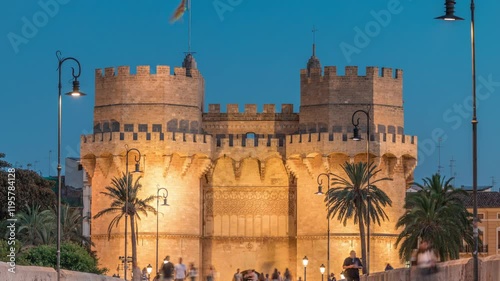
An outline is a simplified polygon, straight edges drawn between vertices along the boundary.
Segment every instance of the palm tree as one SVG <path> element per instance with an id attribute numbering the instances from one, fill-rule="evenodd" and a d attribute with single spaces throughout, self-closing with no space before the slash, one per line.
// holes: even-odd
<path id="1" fill-rule="evenodd" d="M 404 227 L 396 242 L 396 247 L 401 243 L 399 255 L 402 260 L 409 260 L 413 251 L 416 247 L 419 240 L 428 240 L 440 256 L 441 261 L 459 258 L 459 253 L 463 241 L 470 245 L 474 245 L 472 225 L 472 216 L 464 206 L 461 200 L 462 196 L 467 196 L 467 192 L 459 189 L 454 189 L 450 183 L 454 178 L 446 180 L 438 174 L 434 174 L 431 178 L 427 178 L 423 179 L 424 185 L 414 183 L 421 188 L 417 193 L 407 196 L 405 205 L 406 211 L 404 215 L 398 220 L 396 227 Z"/>
<path id="2" fill-rule="evenodd" d="M 139 181 L 142 177 L 138 177 L 132 184 L 132 175 L 123 173 L 122 177 L 113 177 L 111 186 L 104 187 L 108 191 L 100 193 L 107 196 L 111 199 L 111 206 L 97 213 L 93 218 L 98 218 L 106 214 L 115 214 L 108 227 L 108 238 L 109 240 L 113 228 L 118 226 L 121 219 L 127 213 L 130 219 L 132 252 L 132 263 L 134 280 L 140 280 L 141 272 L 137 265 L 137 228 L 138 230 L 136 219 L 141 220 L 140 214 L 147 216 L 149 211 L 157 214 L 156 209 L 149 204 L 157 198 L 155 195 L 147 197 L 146 199 L 139 198 L 138 195 L 142 187 Z M 125 207 L 127 198 L 126 193 L 128 189 L 128 198 L 127 211 Z"/>
<path id="3" fill-rule="evenodd" d="M 341 166 L 347 177 L 347 179 L 337 175 L 334 175 L 331 183 L 333 187 L 327 193 L 325 200 L 328 211 L 328 218 L 336 218 L 346 226 L 348 220 L 352 219 L 354 223 L 359 225 L 363 265 L 363 273 L 366 273 L 366 255 L 365 224 L 368 219 L 367 214 L 368 198 L 369 196 L 370 212 L 369 217 L 371 222 L 376 222 L 379 226 L 382 219 L 384 221 L 389 218 L 383 209 L 387 206 L 392 206 L 392 201 L 383 190 L 379 189 L 376 185 L 378 182 L 392 180 L 386 177 L 374 179 L 381 170 L 376 170 L 376 166 L 372 163 L 361 162 L 353 164 L 346 162 Z"/>
<path id="4" fill-rule="evenodd" d="M 31 206 L 26 206 L 25 210 L 17 215 L 18 224 L 20 225 L 18 229 L 19 238 L 25 246 L 35 246 L 43 244 L 50 244 L 55 242 L 53 233 L 52 232 L 56 224 L 56 219 L 51 210 L 40 210 L 40 206 L 36 205 Z"/>
<path id="5" fill-rule="evenodd" d="M 82 231 L 82 223 L 84 218 L 81 213 L 81 211 L 77 208 L 73 208 L 66 204 L 61 207 L 61 224 L 62 238 L 63 242 L 74 242 L 81 245 L 82 243 L 87 244 L 91 244 L 90 238 L 83 236 Z"/>

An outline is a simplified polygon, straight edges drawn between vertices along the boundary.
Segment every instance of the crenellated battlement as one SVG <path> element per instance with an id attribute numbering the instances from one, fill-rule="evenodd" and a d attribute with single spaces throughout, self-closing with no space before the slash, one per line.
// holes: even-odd
<path id="1" fill-rule="evenodd" d="M 160 65 L 156 66 L 156 71 L 154 72 L 152 68 L 148 64 L 143 66 L 136 66 L 135 73 L 131 72 L 130 66 L 109 67 L 102 69 L 95 69 L 95 76 L 96 80 L 108 78 L 113 77 L 122 77 L 139 76 L 137 77 L 146 76 L 156 76 L 160 77 L 173 76 L 187 76 L 186 68 L 180 67 L 174 67 L 173 73 L 171 73 L 171 66 Z M 199 71 L 196 69 L 191 69 L 191 77 L 195 77 L 199 76 Z"/>
<path id="2" fill-rule="evenodd" d="M 276 112 L 276 104 L 264 104 L 262 112 L 257 112 L 257 104 L 245 104 L 244 108 L 244 112 L 239 112 L 239 104 L 226 104 L 226 112 L 221 112 L 221 104 L 210 104 L 208 112 L 203 114 L 203 122 L 236 121 L 298 121 L 299 117 L 298 113 L 294 113 L 293 104 L 281 104 L 281 112 Z"/>
<path id="3" fill-rule="evenodd" d="M 156 141 L 165 142 L 190 143 L 211 144 L 213 138 L 211 135 L 203 134 L 196 134 L 181 132 L 105 132 L 101 133 L 98 133 L 86 135 L 81 136 L 81 144 L 100 142 L 113 142 L 118 141 L 131 142 L 152 142 Z"/>
<path id="4" fill-rule="evenodd" d="M 326 66 L 322 75 L 319 68 L 311 69 L 311 73 L 307 76 L 307 70 L 301 70 L 301 99 L 300 120 L 301 126 L 313 126 L 314 123 L 318 123 L 318 116 L 329 116 L 324 119 L 322 127 L 331 128 L 335 126 L 346 127 L 351 125 L 351 114 L 357 110 L 371 108 L 370 114 L 372 122 L 371 126 L 378 124 L 386 126 L 404 127 L 403 108 L 403 71 L 399 69 L 371 67 L 366 67 L 364 76 L 357 66 L 346 66 L 343 75 L 339 75 L 335 66 Z"/>
<path id="5" fill-rule="evenodd" d="M 149 66 L 137 66 L 134 73 L 129 66 L 110 67 L 96 70 L 95 75 L 95 93 L 94 123 L 102 123 L 108 120 L 114 120 L 121 124 L 164 124 L 178 120 L 191 123 L 201 124 L 204 95 L 204 80 L 198 70 L 193 68 L 175 67 L 172 75 L 170 66 L 160 65 L 154 70 Z"/>
<path id="6" fill-rule="evenodd" d="M 345 133 L 308 133 L 306 134 L 296 134 L 286 136 L 286 146 L 287 156 L 306 153 L 313 151 L 328 154 L 333 152 L 338 153 L 343 153 L 347 155 L 352 155 L 366 152 L 366 141 L 354 141 L 350 138 L 354 135 Z M 370 152 L 376 155 L 382 155 L 388 153 L 398 156 L 409 155 L 413 156 L 417 154 L 417 136 L 383 133 L 378 133 L 370 135 Z"/>
<path id="7" fill-rule="evenodd" d="M 330 133 L 323 132 L 319 133 L 307 133 L 288 135 L 287 138 L 287 144 L 300 143 L 323 142 L 355 142 L 351 139 L 354 135 L 345 133 Z M 370 142 L 382 143 L 413 144 L 417 144 L 417 138 L 416 136 L 396 134 L 384 133 L 379 133 L 375 134 L 371 134 Z M 365 143 L 364 141 L 361 143 Z"/>
<path id="8" fill-rule="evenodd" d="M 403 78 L 403 70 L 383 67 L 380 69 L 377 67 L 366 67 L 365 75 L 360 75 L 358 66 L 346 66 L 344 71 L 344 75 L 339 75 L 337 72 L 337 66 L 326 66 L 322 75 L 320 69 L 311 69 L 311 73 L 308 77 L 308 69 L 301 69 L 300 73 L 301 79 L 312 80 L 323 80 L 325 79 L 330 80 L 338 77 L 351 78 L 370 78 L 402 80 Z"/>
<path id="9" fill-rule="evenodd" d="M 276 113 L 276 104 L 263 104 L 263 112 L 257 112 L 257 104 L 244 104 L 244 110 L 243 114 L 272 114 Z M 226 104 L 226 113 L 231 114 L 235 114 L 239 113 L 239 104 Z M 293 109 L 293 104 L 282 104 L 280 113 L 285 114 L 293 114 L 294 107 Z M 208 114 L 217 114 L 221 113 L 221 104 L 209 104 L 209 109 Z"/>

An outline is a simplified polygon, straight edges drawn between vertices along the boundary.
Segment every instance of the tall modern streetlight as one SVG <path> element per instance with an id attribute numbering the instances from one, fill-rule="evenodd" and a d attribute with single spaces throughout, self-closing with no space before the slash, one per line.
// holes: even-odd
<path id="1" fill-rule="evenodd" d="M 470 8 L 471 14 L 471 44 L 472 66 L 472 99 L 473 103 L 472 110 L 473 111 L 472 118 L 472 156 L 473 194 L 473 226 L 474 242 L 473 261 L 474 281 L 478 281 L 479 277 L 478 266 L 478 243 L 479 245 L 478 230 L 477 223 L 478 225 L 477 212 L 477 124 L 478 122 L 476 112 L 476 74 L 475 51 L 475 27 L 474 23 L 475 15 L 475 4 L 474 0 L 471 0 Z M 448 21 L 462 20 L 464 19 L 454 15 L 454 7 L 456 2 L 453 0 L 445 0 L 446 11 L 445 15 L 435 18 Z"/>
<path id="2" fill-rule="evenodd" d="M 159 196 L 160 191 L 164 191 L 164 194 L 163 192 L 162 197 L 163 201 L 162 206 L 169 206 L 167 202 L 168 195 L 168 191 L 166 188 L 160 187 L 158 184 L 157 187 L 157 210 L 156 208 L 157 213 L 156 232 L 156 263 L 155 268 L 157 276 L 158 274 L 158 249 L 159 235 L 158 237 L 159 229 L 159 211 L 158 213 L 159 207 L 159 200 L 160 194 Z"/>
<path id="3" fill-rule="evenodd" d="M 319 195 L 323 195 L 322 189 L 322 185 L 323 181 L 322 178 L 326 177 L 327 183 L 327 194 L 329 194 L 330 187 L 331 183 L 331 176 L 335 175 L 331 173 L 322 173 L 318 175 L 317 179 L 318 187 L 318 191 L 314 194 Z M 330 274 L 330 219 L 328 213 L 327 214 L 327 274 Z"/>
<path id="4" fill-rule="evenodd" d="M 61 280 L 60 279 L 60 263 L 61 249 L 60 251 L 61 243 L 61 168 L 61 148 L 62 114 L 62 85 L 61 81 L 62 75 L 62 66 L 64 62 L 70 60 L 76 63 L 78 67 L 77 72 L 75 72 L 75 68 L 72 67 L 73 85 L 73 90 L 65 94 L 76 97 L 85 95 L 84 93 L 80 92 L 78 79 L 81 74 L 81 67 L 80 62 L 76 59 L 72 57 L 63 58 L 60 51 L 56 51 L 56 56 L 58 59 L 58 127 L 58 154 L 57 177 L 58 181 L 57 216 L 57 263 L 56 267 L 57 271 L 57 281 Z"/>
<path id="5" fill-rule="evenodd" d="M 324 281 L 324 276 L 325 268 L 324 264 L 321 264 L 320 269 L 321 277 L 322 275 L 321 281 Z"/>
<path id="6" fill-rule="evenodd" d="M 362 110 L 358 110 L 353 113 L 352 118 L 352 123 L 354 127 L 353 135 L 352 139 L 356 141 L 361 141 L 362 139 L 358 127 L 360 118 L 355 119 L 356 113 L 362 113 L 366 115 L 367 124 L 366 131 L 366 144 L 367 162 L 366 166 L 367 170 L 367 212 L 366 216 L 367 232 L 367 238 L 366 242 L 367 250 L 365 265 L 366 269 L 366 275 L 369 275 L 370 248 L 370 172 L 369 174 L 370 152 L 369 148 L 370 140 L 370 118 L 369 111 Z"/>
<path id="7" fill-rule="evenodd" d="M 307 256 L 305 256 L 302 261 L 303 261 L 304 271 L 304 281 L 308 281 L 306 279 L 306 269 L 308 264 L 308 260 Z"/>
<path id="8" fill-rule="evenodd" d="M 127 249 L 128 243 L 127 239 L 128 233 L 128 204 L 129 198 L 128 198 L 130 190 L 130 180 L 131 176 L 129 176 L 129 163 L 128 158 L 129 160 L 129 154 L 131 151 L 135 151 L 138 155 L 136 155 L 134 159 L 135 161 L 135 166 L 134 173 L 140 173 L 140 165 L 141 153 L 138 149 L 134 148 L 130 148 L 129 150 L 127 146 L 126 147 L 127 151 L 126 152 L 126 179 L 127 177 L 126 183 L 125 206 L 125 234 L 124 232 L 125 240 L 125 258 L 127 255 Z M 126 262 L 124 265 L 124 280 L 126 281 L 127 279 L 127 268 L 128 266 Z"/>

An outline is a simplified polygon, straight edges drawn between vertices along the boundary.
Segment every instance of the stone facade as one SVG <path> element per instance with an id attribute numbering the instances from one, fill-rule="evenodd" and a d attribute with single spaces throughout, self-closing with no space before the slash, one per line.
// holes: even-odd
<path id="1" fill-rule="evenodd" d="M 358 74 L 357 67 L 347 67 L 344 75 L 337 74 L 335 67 L 315 68 L 313 64 L 310 69 L 301 71 L 301 104 L 299 113 L 295 113 L 291 104 L 283 104 L 279 113 L 275 105 L 265 104 L 262 112 L 258 112 L 256 105 L 245 105 L 245 112 L 239 112 L 238 105 L 228 104 L 226 112 L 221 112 L 220 105 L 209 104 L 208 112 L 204 110 L 204 80 L 196 68 L 175 68 L 173 76 L 168 66 L 158 66 L 155 74 L 147 67 L 139 66 L 133 75 L 127 66 L 96 71 L 96 99 L 94 115 L 94 133 L 81 138 L 81 160 L 92 188 L 91 215 L 109 206 L 109 199 L 100 194 L 113 178 L 126 170 L 126 148 L 137 148 L 141 153 L 143 197 L 156 195 L 158 185 L 169 188 L 168 207 L 159 207 L 159 261 L 169 254 L 175 262 L 181 255 L 186 263 L 194 262 L 205 276 L 211 264 L 216 268 L 218 280 L 230 280 L 235 270 L 252 268 L 269 273 L 276 267 L 283 271 L 288 266 L 295 278 L 303 275 L 302 257 L 309 256 L 308 278 L 320 279 L 319 266 L 326 263 L 327 249 L 327 223 L 324 197 L 316 196 L 318 175 L 329 172 L 341 175 L 340 163 L 366 161 L 366 142 L 351 141 L 352 133 L 351 114 L 358 109 L 370 110 L 370 157 L 382 170 L 379 176 L 390 176 L 393 180 L 379 185 L 392 199 L 393 207 L 386 210 L 390 220 L 379 225 L 372 225 L 371 252 L 371 272 L 383 270 L 385 263 L 400 265 L 394 244 L 397 233 L 395 223 L 402 213 L 407 183 L 412 182 L 417 154 L 417 137 L 404 135 L 404 119 L 402 99 L 402 71 L 369 67 L 364 75 Z M 92 220 L 91 236 L 102 265 L 112 269 L 117 268 L 124 253 L 124 222 L 107 237 L 107 230 L 112 216 Z M 339 275 L 342 262 L 352 248 L 360 252 L 359 228 L 351 223 L 343 225 L 331 219 L 331 271 Z M 139 223 L 138 258 L 140 267 L 155 263 L 156 219 L 154 213 L 142 217 Z M 137 154 L 129 153 L 129 171 L 133 170 Z M 365 117 L 359 115 L 362 132 L 366 129 Z"/>

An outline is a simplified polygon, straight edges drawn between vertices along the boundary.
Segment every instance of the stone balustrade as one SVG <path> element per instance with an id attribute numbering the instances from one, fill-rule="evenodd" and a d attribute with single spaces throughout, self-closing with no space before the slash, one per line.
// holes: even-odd
<path id="1" fill-rule="evenodd" d="M 455 260 L 441 263 L 438 265 L 439 271 L 433 277 L 432 281 L 473 281 L 473 260 L 470 258 Z M 372 273 L 369 277 L 363 276 L 359 281 L 418 281 L 417 276 L 417 269 L 413 268 L 409 269 L 405 268 L 384 272 Z M 479 281 L 496 281 L 500 280 L 500 254 L 479 259 Z"/>
<path id="2" fill-rule="evenodd" d="M 57 274 L 53 268 L 30 266 L 16 266 L 15 273 L 8 272 L 10 267 L 6 262 L 0 262 L 0 280 L 5 281 L 51 281 L 56 280 Z M 463 259 L 445 262 L 439 264 L 439 272 L 433 276 L 433 281 L 473 281 L 473 262 L 471 258 Z M 373 273 L 367 277 L 363 275 L 359 281 L 418 281 L 416 268 L 402 268 L 384 272 Z M 500 280 L 500 255 L 496 255 L 479 259 L 479 281 L 496 281 Z M 101 275 L 64 270 L 61 270 L 61 281 L 121 281 L 122 279 Z"/>
<path id="3" fill-rule="evenodd" d="M 16 265 L 14 274 L 8 270 L 11 268 L 9 264 L 4 262 L 0 262 L 0 280 L 5 281 L 53 281 L 57 280 L 57 273 L 55 269 L 47 267 L 27 266 L 22 266 Z M 88 273 L 65 270 L 61 270 L 61 281 L 123 281 L 123 279 L 116 278 L 107 276 Z"/>

